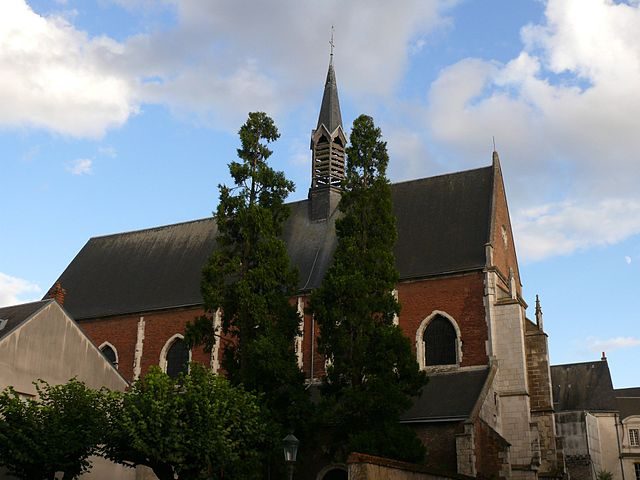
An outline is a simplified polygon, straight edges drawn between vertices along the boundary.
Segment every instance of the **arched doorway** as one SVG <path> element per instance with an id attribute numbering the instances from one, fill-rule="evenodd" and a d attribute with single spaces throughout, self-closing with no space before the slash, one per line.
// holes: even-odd
<path id="1" fill-rule="evenodd" d="M 339 466 L 330 466 L 322 470 L 318 476 L 318 480 L 348 480 L 348 474 L 346 468 Z"/>

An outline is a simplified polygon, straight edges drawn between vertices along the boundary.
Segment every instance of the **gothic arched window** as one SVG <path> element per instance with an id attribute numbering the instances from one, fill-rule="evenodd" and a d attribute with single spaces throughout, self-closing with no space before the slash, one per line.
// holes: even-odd
<path id="1" fill-rule="evenodd" d="M 100 348 L 101 352 L 114 367 L 114 368 L 118 368 L 118 360 L 117 353 L 115 349 L 111 344 L 105 343 Z"/>
<path id="2" fill-rule="evenodd" d="M 436 315 L 425 328 L 423 336 L 425 356 L 425 366 L 446 365 L 455 365 L 457 362 L 457 336 L 455 328 L 449 320 L 441 315 Z"/>
<path id="3" fill-rule="evenodd" d="M 161 367 L 170 377 L 175 378 L 180 374 L 188 372 L 190 353 L 187 345 L 181 336 L 177 335 L 168 341 L 163 350 L 161 357 Z"/>

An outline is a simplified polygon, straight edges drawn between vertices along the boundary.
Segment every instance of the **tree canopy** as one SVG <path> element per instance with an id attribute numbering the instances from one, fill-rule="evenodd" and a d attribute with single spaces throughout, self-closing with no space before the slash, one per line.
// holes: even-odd
<path id="1" fill-rule="evenodd" d="M 22 398 L 11 386 L 0 393 L 0 466 L 5 466 L 11 475 L 24 479 L 52 479 L 56 472 L 64 472 L 64 479 L 76 478 L 91 468 L 89 457 L 98 453 L 98 445 L 103 441 L 103 429 L 106 417 L 102 401 L 103 392 L 90 389 L 75 378 L 65 384 L 52 386 L 43 381 L 36 382 L 37 398 Z"/>
<path id="2" fill-rule="evenodd" d="M 152 368 L 147 375 L 136 381 L 127 393 L 113 393 L 109 402 L 109 418 L 104 455 L 111 460 L 127 465 L 145 465 L 151 468 L 160 480 L 171 480 L 175 478 L 204 479 L 236 478 L 241 479 L 258 478 L 260 453 L 266 439 L 266 423 L 262 420 L 258 400 L 255 396 L 229 384 L 227 380 L 208 371 L 200 364 L 192 364 L 189 374 L 173 379 L 156 367 Z"/>
<path id="3" fill-rule="evenodd" d="M 397 236 L 389 183 L 385 175 L 389 159 L 380 129 L 376 127 L 371 117 L 363 115 L 354 120 L 347 156 L 346 175 L 342 197 L 339 206 L 343 216 L 336 221 L 338 244 L 332 263 L 320 287 L 312 293 L 310 310 L 314 314 L 320 328 L 318 348 L 327 358 L 327 367 L 323 387 L 323 410 L 334 433 L 332 444 L 338 457 L 356 451 L 410 461 L 419 461 L 424 454 L 422 445 L 412 432 L 398 423 L 400 414 L 410 406 L 412 396 L 417 394 L 426 381 L 424 373 L 420 372 L 408 340 L 393 320 L 401 309 L 393 293 L 399 277 L 394 262 L 393 248 Z"/>
<path id="4" fill-rule="evenodd" d="M 221 336 L 229 340 L 223 346 L 224 354 L 222 364 L 231 382 L 261 395 L 266 417 L 273 421 L 273 439 L 276 445 L 288 430 L 300 428 L 306 409 L 307 397 L 303 387 L 303 375 L 298 367 L 294 350 L 294 341 L 299 332 L 300 316 L 289 300 L 296 292 L 297 272 L 290 264 L 285 244 L 279 235 L 290 212 L 284 202 L 295 186 L 282 173 L 271 168 L 267 162 L 272 152 L 267 146 L 280 136 L 272 119 L 262 112 L 252 112 L 239 132 L 241 147 L 237 150 L 239 161 L 233 161 L 228 165 L 234 186 L 219 185 L 219 203 L 215 216 L 218 229 L 216 248 L 204 269 L 201 286 L 206 315 L 187 326 L 185 337 L 190 345 L 204 345 L 209 352 Z M 221 333 L 213 328 L 212 317 L 218 309 L 222 316 Z"/>

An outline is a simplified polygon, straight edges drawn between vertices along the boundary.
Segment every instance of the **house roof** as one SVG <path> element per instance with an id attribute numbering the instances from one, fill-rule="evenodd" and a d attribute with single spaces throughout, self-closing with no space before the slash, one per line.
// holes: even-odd
<path id="1" fill-rule="evenodd" d="M 58 280 L 66 291 L 64 308 L 77 320 L 111 315 L 142 312 L 201 303 L 200 286 L 201 269 L 214 248 L 217 229 L 214 218 L 198 220 L 143 230 L 91 238 L 69 265 Z M 391 188 L 398 233 L 395 249 L 396 264 L 401 280 L 479 269 L 485 267 L 485 244 L 489 242 L 493 167 L 477 169 L 395 184 Z M 330 263 L 336 244 L 335 222 L 337 211 L 326 221 L 312 223 L 309 219 L 309 200 L 290 203 L 291 214 L 284 227 L 283 235 L 292 263 L 299 269 L 299 289 L 304 290 L 313 289 L 319 285 Z"/>
<path id="2" fill-rule="evenodd" d="M 2 327 L 0 330 L 0 339 L 4 338 L 24 322 L 30 318 L 37 312 L 54 300 L 44 300 L 40 301 L 16 305 L 0 308 L 0 319 Z"/>
<path id="3" fill-rule="evenodd" d="M 401 416 L 401 422 L 412 423 L 421 422 L 458 421 L 468 419 L 480 395 L 489 373 L 489 367 L 481 370 L 463 371 L 430 375 L 427 385 L 423 387 L 420 396 L 415 399 L 411 408 Z"/>
<path id="4" fill-rule="evenodd" d="M 636 416 L 640 416 L 640 387 L 636 387 L 632 388 L 616 389 L 614 391 L 616 397 L 616 401 L 621 419 L 623 420 L 628 417 L 636 415 Z"/>
<path id="5" fill-rule="evenodd" d="M 617 411 L 617 406 L 608 364 L 606 360 L 562 365 L 551 366 L 554 406 L 556 411 L 571 411 L 580 410 L 597 412 L 598 411 Z"/>

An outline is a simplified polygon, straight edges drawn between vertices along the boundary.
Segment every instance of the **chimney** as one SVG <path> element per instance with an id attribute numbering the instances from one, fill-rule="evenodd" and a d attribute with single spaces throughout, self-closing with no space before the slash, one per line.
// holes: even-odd
<path id="1" fill-rule="evenodd" d="M 61 306 L 63 307 L 66 294 L 66 291 L 58 280 L 54 285 L 49 291 L 46 298 L 54 299 Z"/>
<path id="2" fill-rule="evenodd" d="M 605 352 L 603 350 L 602 354 L 601 361 L 605 361 L 606 363 L 607 359 Z"/>

